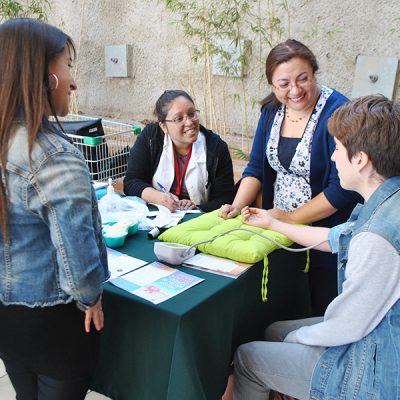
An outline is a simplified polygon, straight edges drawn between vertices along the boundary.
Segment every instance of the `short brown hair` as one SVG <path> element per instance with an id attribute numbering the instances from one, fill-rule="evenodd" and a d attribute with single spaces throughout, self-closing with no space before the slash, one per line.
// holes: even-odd
<path id="1" fill-rule="evenodd" d="M 386 178 L 400 175 L 400 103 L 389 100 L 385 97 L 380 95 L 372 95 L 361 97 L 345 104 L 335 110 L 328 122 L 328 130 L 347 150 L 349 161 L 357 152 L 362 151 L 368 155 L 377 173 Z"/>

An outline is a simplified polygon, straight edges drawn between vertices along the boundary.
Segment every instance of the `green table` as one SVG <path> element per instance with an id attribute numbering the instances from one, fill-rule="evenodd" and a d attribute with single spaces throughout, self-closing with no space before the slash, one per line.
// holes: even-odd
<path id="1" fill-rule="evenodd" d="M 269 256 L 268 303 L 261 302 L 260 286 L 263 264 L 259 262 L 237 279 L 233 279 L 185 267 L 178 267 L 183 271 L 204 278 L 203 282 L 163 303 L 156 305 L 130 294 L 110 284 L 106 284 L 103 297 L 105 320 L 105 327 L 102 334 L 99 363 L 91 388 L 115 400 L 217 400 L 223 394 L 233 353 L 238 345 L 249 341 L 262 339 L 263 331 L 268 324 L 276 320 L 306 317 L 310 315 L 307 278 L 303 271 L 306 256 L 278 250 Z M 122 252 L 150 262 L 156 259 L 153 252 L 153 241 L 146 239 L 145 231 L 127 239 Z"/>

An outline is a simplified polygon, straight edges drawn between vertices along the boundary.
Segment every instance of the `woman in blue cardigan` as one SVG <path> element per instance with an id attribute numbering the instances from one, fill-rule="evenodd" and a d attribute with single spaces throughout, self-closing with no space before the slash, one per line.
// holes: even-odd
<path id="1" fill-rule="evenodd" d="M 266 59 L 266 75 L 273 92 L 262 101 L 262 109 L 248 165 L 245 170 L 235 198 L 232 204 L 223 205 L 220 210 L 220 217 L 231 218 L 239 214 L 242 208 L 253 203 L 260 192 L 262 193 L 262 207 L 271 211 L 272 215 L 282 221 L 298 224 L 312 224 L 318 226 L 331 227 L 347 220 L 359 197 L 355 193 L 341 189 L 336 168 L 330 158 L 335 146 L 333 140 L 327 129 L 327 122 L 333 111 L 348 100 L 345 96 L 334 90 L 318 84 L 315 76 L 318 66 L 315 56 L 306 46 L 295 40 L 290 39 L 273 48 Z M 330 301 L 337 295 L 336 272 L 336 257 L 315 251 L 311 254 L 309 275 L 313 315 L 322 315 Z"/>

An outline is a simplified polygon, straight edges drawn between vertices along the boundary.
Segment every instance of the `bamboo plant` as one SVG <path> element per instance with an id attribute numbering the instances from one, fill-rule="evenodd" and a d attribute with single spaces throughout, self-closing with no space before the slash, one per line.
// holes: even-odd
<path id="1" fill-rule="evenodd" d="M 38 0 L 24 1 L 4 0 L 0 0 L 0 22 L 20 17 L 26 17 L 35 18 L 40 20 L 47 21 L 47 13 L 50 9 L 50 4 L 49 0 Z"/>
<path id="2" fill-rule="evenodd" d="M 263 75 L 265 56 L 269 49 L 284 38 L 290 36 L 290 13 L 288 0 L 221 0 L 217 2 L 204 0 L 199 1 L 191 0 L 162 0 L 175 17 L 175 22 L 182 31 L 187 40 L 190 50 L 191 59 L 202 71 L 203 82 L 197 82 L 202 88 L 202 107 L 204 111 L 202 115 L 204 123 L 224 136 L 228 130 L 227 123 L 228 101 L 234 107 L 240 107 L 241 133 L 241 149 L 237 149 L 236 153 L 242 157 L 248 155 L 250 151 L 249 118 L 249 110 L 257 105 L 256 97 L 260 100 L 265 94 L 265 79 Z M 259 93 L 250 93 L 247 79 L 250 75 L 259 79 Z M 224 74 L 222 78 L 213 74 L 213 62 L 218 59 L 218 70 Z M 228 49 L 221 44 L 227 41 L 231 44 Z M 194 80 L 190 78 L 191 86 L 195 86 Z"/>

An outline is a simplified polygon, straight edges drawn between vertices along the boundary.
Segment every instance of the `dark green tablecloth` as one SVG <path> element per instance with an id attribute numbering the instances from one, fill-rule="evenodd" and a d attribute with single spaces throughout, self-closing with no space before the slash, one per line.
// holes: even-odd
<path id="1" fill-rule="evenodd" d="M 276 320 L 298 318 L 309 316 L 310 309 L 309 305 L 307 277 L 302 271 L 305 264 L 304 254 L 299 255 L 279 250 L 269 255 L 268 303 L 262 303 L 260 288 L 263 264 L 259 262 L 237 279 L 233 279 L 189 268 L 179 267 L 182 271 L 201 277 L 206 280 L 157 306 L 106 283 L 103 297 L 105 320 L 105 327 L 102 333 L 100 357 L 92 389 L 116 400 L 218 400 L 224 391 L 232 355 L 239 344 L 262 338 L 264 327 Z M 140 232 L 135 236 L 128 238 L 122 252 L 150 262 L 155 260 L 152 241 L 146 239 L 145 232 Z"/>

